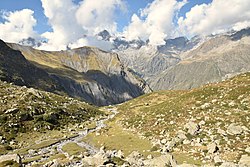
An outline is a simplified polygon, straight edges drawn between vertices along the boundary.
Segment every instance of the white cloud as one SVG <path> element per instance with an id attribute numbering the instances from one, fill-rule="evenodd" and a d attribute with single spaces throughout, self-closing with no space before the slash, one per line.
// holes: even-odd
<path id="1" fill-rule="evenodd" d="M 183 34 L 187 34 L 191 36 L 199 34 L 203 35 L 207 35 L 213 33 L 218 33 L 227 31 L 231 29 L 239 30 L 246 27 L 250 26 L 250 0 L 214 0 L 209 4 L 203 4 L 194 6 L 187 14 L 186 12 L 186 18 L 181 17 L 178 21 L 180 32 L 181 30 Z"/>
<path id="2" fill-rule="evenodd" d="M 76 41 L 84 35 L 87 31 L 82 28 L 77 22 L 75 15 L 76 12 L 78 8 L 78 6 L 71 1 L 73 0 L 42 0 L 42 5 L 44 9 L 44 13 L 48 19 L 53 31 L 51 32 L 45 32 L 45 33 L 41 35 L 48 40 L 48 43 L 41 46 L 40 49 L 53 50 L 59 50 L 66 49 L 68 44 L 72 42 Z"/>
<path id="3" fill-rule="evenodd" d="M 124 35 L 129 39 L 140 38 L 145 39 L 149 39 L 150 44 L 157 45 L 163 44 L 165 43 L 164 39 L 167 37 L 171 37 L 172 34 L 173 36 L 173 30 L 175 27 L 173 23 L 173 19 L 176 13 L 186 2 L 186 1 L 177 2 L 176 0 L 155 0 L 150 4 L 146 7 L 147 8 L 141 10 L 141 12 L 140 16 L 134 14 L 131 19 L 131 23 L 126 27 L 125 28 Z"/>
<path id="4" fill-rule="evenodd" d="M 75 42 L 69 44 L 69 48 L 78 48 L 83 46 L 87 46 L 96 47 L 105 51 L 109 51 L 113 46 L 110 42 L 106 41 L 98 40 L 94 37 L 89 36 L 84 38 L 79 39 Z"/>
<path id="5" fill-rule="evenodd" d="M 33 16 L 34 12 L 32 10 L 28 9 L 23 9 L 23 10 L 11 12 L 4 12 L 2 15 L 2 16 L 5 21 L 4 23 L 0 23 L 0 38 L 7 42 L 11 42 L 16 43 L 20 42 L 22 39 L 26 39 L 30 37 L 36 37 L 37 34 L 34 32 L 33 28 L 36 24 L 37 22 L 35 18 Z"/>
<path id="6" fill-rule="evenodd" d="M 80 3 L 80 7 L 77 11 L 76 16 L 78 23 L 84 28 L 89 30 L 89 33 L 94 34 L 98 33 L 103 30 L 105 29 L 111 32 L 116 32 L 117 30 L 117 25 L 115 21 L 115 11 L 118 10 L 124 11 L 126 10 L 126 6 L 124 1 L 122 0 L 85 0 Z"/>
<path id="7" fill-rule="evenodd" d="M 117 9 L 121 9 L 125 10 L 125 3 L 121 0 L 86 0 L 82 1 L 79 5 L 75 4 L 72 0 L 41 0 L 44 10 L 45 15 L 48 19 L 53 31 L 42 34 L 42 37 L 48 39 L 48 43 L 43 45 L 38 49 L 53 50 L 59 50 L 66 49 L 69 44 L 72 46 L 79 46 L 82 44 L 90 44 L 94 42 L 92 40 L 88 42 L 89 38 L 82 38 L 86 35 L 93 35 L 99 32 L 104 29 L 114 32 L 116 31 L 115 12 Z M 100 44 L 99 42 L 95 42 L 96 44 Z"/>

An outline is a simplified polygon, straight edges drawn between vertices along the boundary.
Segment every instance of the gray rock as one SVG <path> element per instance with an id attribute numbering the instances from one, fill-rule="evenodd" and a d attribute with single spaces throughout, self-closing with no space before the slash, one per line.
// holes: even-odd
<path id="1" fill-rule="evenodd" d="M 166 144 L 167 140 L 166 139 L 162 139 L 161 142 L 161 144 Z"/>
<path id="2" fill-rule="evenodd" d="M 218 149 L 219 149 L 215 143 L 211 143 L 207 145 L 207 147 L 208 153 L 212 154 L 218 151 Z"/>
<path id="3" fill-rule="evenodd" d="M 190 51 L 180 55 L 183 59 L 179 63 L 167 69 L 153 77 L 152 77 L 150 85 L 153 90 L 164 90 L 191 89 L 207 83 L 217 82 L 222 80 L 230 74 L 234 74 L 239 73 L 250 71 L 250 62 L 249 55 L 250 49 L 249 45 L 243 46 L 240 42 L 236 43 L 228 37 L 218 36 L 207 41 L 202 44 L 198 47 Z M 234 49 L 227 47 L 228 43 L 234 45 Z M 242 41 L 250 39 L 249 38 L 245 39 L 241 39 Z M 243 49 L 245 51 L 240 51 Z"/>
<path id="4" fill-rule="evenodd" d="M 42 166 L 45 167 L 61 167 L 60 163 L 56 160 L 52 160 L 54 161 L 50 161 L 48 162 L 44 165 Z"/>
<path id="5" fill-rule="evenodd" d="M 164 155 L 160 155 L 162 156 L 154 158 L 152 160 L 148 160 L 144 161 L 145 165 L 145 166 L 154 167 L 162 167 L 167 166 L 176 167 L 177 165 L 177 163 L 173 156 L 174 155 L 168 154 Z"/>
<path id="6" fill-rule="evenodd" d="M 219 128 L 217 131 L 217 133 L 218 133 L 224 136 L 226 135 L 226 132 L 223 130 Z"/>
<path id="7" fill-rule="evenodd" d="M 168 141 L 162 151 L 163 152 L 171 152 L 173 148 L 176 144 L 175 140 L 170 140 L 172 141 Z"/>
<path id="8" fill-rule="evenodd" d="M 214 162 L 217 163 L 221 163 L 222 161 L 219 155 L 216 155 L 214 158 Z"/>
<path id="9" fill-rule="evenodd" d="M 120 158 L 124 158 L 124 153 L 120 150 L 118 150 L 117 154 L 116 152 L 116 157 Z"/>
<path id="10" fill-rule="evenodd" d="M 191 143 L 191 141 L 187 139 L 186 138 L 183 142 L 183 144 L 185 144 L 186 145 Z"/>
<path id="11" fill-rule="evenodd" d="M 142 156 L 139 152 L 135 151 L 134 151 L 129 155 L 127 156 L 125 160 L 128 162 L 129 162 L 130 165 L 136 165 L 140 166 L 144 164 L 142 160 L 141 161 Z"/>
<path id="12" fill-rule="evenodd" d="M 27 88 L 27 93 L 29 93 L 37 97 L 38 98 L 43 98 L 43 95 L 38 91 L 33 88 L 29 88 L 28 90 Z"/>
<path id="13" fill-rule="evenodd" d="M 5 114 L 13 114 L 18 112 L 20 110 L 17 108 L 11 108 L 13 109 L 9 109 L 5 111 Z"/>
<path id="14" fill-rule="evenodd" d="M 83 158 L 83 163 L 84 163 L 91 166 L 99 166 L 104 164 L 104 163 L 109 161 L 109 159 L 104 155 L 100 153 L 95 154 L 94 156 L 86 157 Z"/>
<path id="15" fill-rule="evenodd" d="M 36 151 L 36 150 L 31 149 L 29 150 L 28 151 L 29 155 L 35 155 Z"/>
<path id="16" fill-rule="evenodd" d="M 229 125 L 227 129 L 227 133 L 231 135 L 238 135 L 242 134 L 243 130 L 242 127 L 234 123 L 233 123 Z"/>
<path id="17" fill-rule="evenodd" d="M 224 162 L 219 166 L 222 167 L 237 167 L 237 165 L 232 162 Z"/>
<path id="18" fill-rule="evenodd" d="M 248 155 L 242 155 L 239 161 L 239 165 L 241 165 L 245 167 L 250 167 L 250 156 Z"/>
<path id="19" fill-rule="evenodd" d="M 190 164 L 182 164 L 178 165 L 178 167 L 198 167 L 196 165 Z"/>
<path id="20" fill-rule="evenodd" d="M 11 155 L 6 155 L 0 156 L 0 163 L 7 161 L 13 161 L 21 165 L 22 165 L 22 160 L 20 156 L 21 155 L 15 154 L 9 154 Z"/>
<path id="21" fill-rule="evenodd" d="M 245 150 L 245 152 L 250 153 L 250 147 L 247 147 Z"/>
<path id="22" fill-rule="evenodd" d="M 186 123 L 184 127 L 185 128 L 188 130 L 187 132 L 192 135 L 193 135 L 197 134 L 200 129 L 200 126 L 198 124 L 191 121 L 187 123 Z"/>

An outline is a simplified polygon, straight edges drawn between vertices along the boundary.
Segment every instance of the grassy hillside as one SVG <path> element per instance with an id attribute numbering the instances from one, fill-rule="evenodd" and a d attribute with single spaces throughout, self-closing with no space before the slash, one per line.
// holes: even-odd
<path id="1" fill-rule="evenodd" d="M 249 131 L 250 119 L 250 73 L 246 73 L 220 83 L 206 85 L 202 87 L 188 91 L 161 91 L 148 94 L 127 102 L 119 106 L 118 109 L 120 113 L 118 116 L 119 121 L 124 127 L 140 134 L 156 143 L 160 143 L 165 138 L 166 142 L 171 141 L 181 134 L 185 134 L 186 138 L 184 137 L 185 141 L 180 140 L 174 144 L 176 145 L 172 151 L 176 156 L 177 160 L 182 161 L 191 161 L 191 159 L 195 159 L 195 163 L 199 164 L 202 162 L 208 162 L 215 156 L 208 153 L 208 145 L 211 143 L 215 143 L 219 148 L 218 154 L 221 159 L 232 161 L 237 161 L 242 154 L 246 154 L 245 150 L 250 142 L 250 135 Z M 195 134 L 189 134 L 186 127 L 188 122 L 191 122 L 198 127 L 199 131 Z M 234 135 L 227 132 L 230 124 L 232 123 L 236 126 L 239 133 Z"/>
<path id="2" fill-rule="evenodd" d="M 26 145 L 29 145 L 33 143 L 35 138 L 44 137 L 43 140 L 58 138 L 64 136 L 63 131 L 67 130 L 69 127 L 83 124 L 91 119 L 104 114 L 96 108 L 85 103 L 65 96 L 61 96 L 46 92 L 37 90 L 32 88 L 21 87 L 10 84 L 0 81 L 0 133 L 1 141 L 0 148 L 9 148 L 10 150 L 9 144 L 14 148 L 21 148 Z M 6 149 L 1 149 L 0 154 L 5 153 Z"/>

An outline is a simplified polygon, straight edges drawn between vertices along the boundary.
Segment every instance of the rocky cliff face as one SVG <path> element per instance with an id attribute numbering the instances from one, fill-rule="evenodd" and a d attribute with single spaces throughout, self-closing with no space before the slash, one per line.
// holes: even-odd
<path id="1" fill-rule="evenodd" d="M 152 88 L 156 90 L 171 89 L 188 89 L 200 86 L 201 85 L 212 82 L 217 82 L 229 77 L 233 76 L 239 73 L 250 71 L 250 37 L 248 36 L 243 37 L 237 40 L 229 36 L 218 36 L 207 41 L 197 48 L 181 55 L 182 59 L 178 64 L 164 71 L 154 78 L 151 84 Z"/>
<path id="2" fill-rule="evenodd" d="M 61 88 L 56 81 L 52 79 L 46 71 L 37 67 L 31 63 L 22 55 L 20 51 L 18 51 L 14 50 L 7 46 L 4 42 L 0 40 L 0 79 L 4 81 L 11 82 L 12 82 L 18 85 L 24 85 L 28 86 L 42 89 L 48 91 L 53 91 L 62 90 L 62 86 Z"/>
<path id="3" fill-rule="evenodd" d="M 151 78 L 156 75 L 168 68 L 178 63 L 181 60 L 174 54 L 163 54 L 158 51 L 157 47 L 149 46 L 144 46 L 139 49 L 134 49 L 132 48 L 118 52 L 119 56 L 124 64 L 128 66 L 140 75 L 143 79 L 147 81 L 150 86 L 150 78 Z"/>
<path id="4" fill-rule="evenodd" d="M 128 71 L 123 65 L 116 54 L 104 52 L 95 48 L 85 47 L 67 51 L 53 52 L 41 51 L 15 44 L 9 44 L 13 49 L 21 51 L 25 58 L 31 62 L 33 66 L 42 70 L 45 71 L 54 82 L 58 83 L 64 92 L 71 96 L 80 98 L 96 105 L 106 105 L 120 103 L 132 98 L 136 97 L 150 90 L 143 80 L 139 80 L 137 76 Z"/>

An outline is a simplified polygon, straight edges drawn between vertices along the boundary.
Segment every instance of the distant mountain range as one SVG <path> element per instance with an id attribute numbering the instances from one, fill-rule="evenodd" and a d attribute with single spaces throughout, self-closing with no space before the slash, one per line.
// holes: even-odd
<path id="1" fill-rule="evenodd" d="M 19 85 L 25 85 L 53 92 L 68 94 L 69 96 L 76 97 L 96 105 L 106 105 L 120 103 L 148 92 L 152 90 L 179 89 L 191 89 L 210 82 L 217 82 L 240 73 L 250 71 L 250 28 L 235 32 L 229 32 L 225 34 L 212 35 L 204 37 L 195 36 L 190 40 L 185 37 L 180 37 L 173 39 L 165 39 L 165 45 L 157 46 L 150 46 L 147 41 L 137 40 L 127 41 L 125 38 L 112 36 L 108 31 L 104 30 L 96 35 L 97 40 L 109 41 L 113 45 L 113 49 L 109 51 L 103 51 L 97 48 L 91 47 L 84 47 L 62 51 L 53 52 L 37 50 L 31 47 L 39 46 L 40 43 L 31 38 L 26 40 L 23 40 L 21 44 L 7 44 L 2 41 L 0 43 L 0 79 L 15 83 Z"/>
<path id="2" fill-rule="evenodd" d="M 178 89 L 189 89 L 197 87 L 210 82 L 217 82 L 240 73 L 250 71 L 250 28 L 239 31 L 232 31 L 222 34 L 213 35 L 202 37 L 196 36 L 189 40 L 185 37 L 180 37 L 173 39 L 165 39 L 165 45 L 157 46 L 151 46 L 141 40 L 131 41 L 126 41 L 123 39 L 111 37 L 108 32 L 104 31 L 98 35 L 104 40 L 113 40 L 114 49 L 112 51 L 117 53 L 123 63 L 134 71 L 146 81 L 153 90 Z"/>

